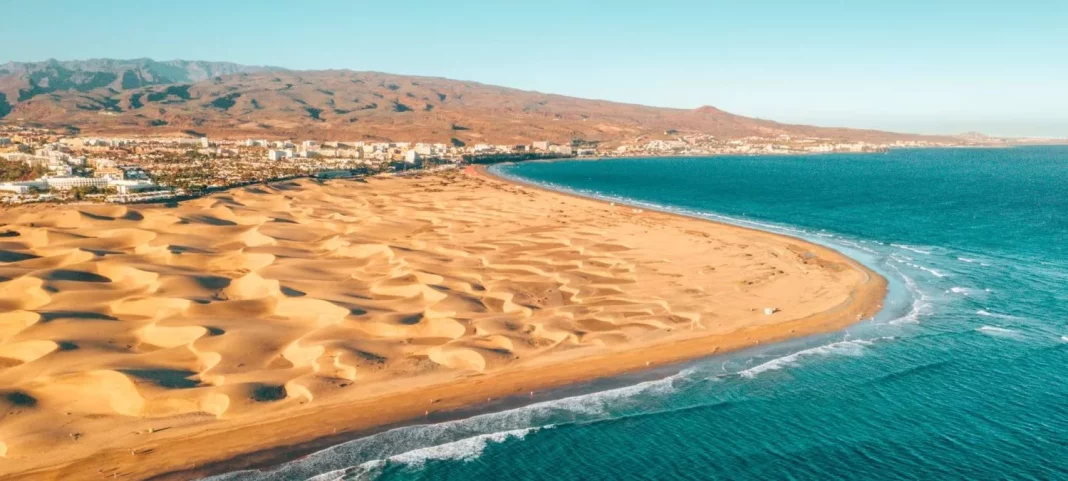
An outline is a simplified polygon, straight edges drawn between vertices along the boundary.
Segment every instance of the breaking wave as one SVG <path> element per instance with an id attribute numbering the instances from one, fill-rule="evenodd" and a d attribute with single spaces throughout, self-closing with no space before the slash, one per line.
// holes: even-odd
<path id="1" fill-rule="evenodd" d="M 977 331 L 991 336 L 1017 339 L 1021 337 L 1021 333 L 1017 330 L 985 325 L 978 328 Z"/>
<path id="2" fill-rule="evenodd" d="M 490 444 L 498 444 L 510 440 L 522 440 L 530 433 L 544 429 L 550 429 L 552 425 L 539 428 L 527 428 L 484 434 L 440 445 L 421 448 L 391 456 L 385 459 L 368 461 L 359 465 L 336 470 L 311 477 L 307 481 L 329 481 L 373 479 L 389 465 L 402 465 L 416 469 L 422 468 L 427 461 L 443 460 L 462 461 L 469 461 L 479 458 Z"/>
<path id="3" fill-rule="evenodd" d="M 838 355 L 855 357 L 863 355 L 864 348 L 873 344 L 872 340 L 856 340 L 840 341 L 834 343 L 807 349 L 771 360 L 736 373 L 742 377 L 751 379 L 762 373 L 781 369 L 797 364 L 802 358 L 812 356 L 825 356 Z"/>
<path id="4" fill-rule="evenodd" d="M 390 463 L 418 467 L 429 460 L 469 460 L 477 458 L 488 445 L 512 439 L 522 440 L 529 433 L 563 423 L 592 421 L 612 417 L 614 411 L 628 407 L 632 398 L 643 396 L 663 396 L 676 391 L 675 383 L 688 377 L 694 369 L 687 369 L 666 378 L 643 382 L 624 387 L 536 403 L 504 411 L 487 413 L 436 424 L 405 426 L 340 444 L 287 463 L 269 471 L 249 470 L 230 473 L 206 479 L 212 481 L 313 480 L 317 481 L 374 479 Z M 643 402 L 635 398 L 634 405 Z"/>

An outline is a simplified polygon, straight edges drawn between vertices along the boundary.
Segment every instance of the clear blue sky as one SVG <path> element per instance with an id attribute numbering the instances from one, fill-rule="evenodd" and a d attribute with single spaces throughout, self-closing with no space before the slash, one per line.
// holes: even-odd
<path id="1" fill-rule="evenodd" d="M 1002 135 L 1068 136 L 1068 0 L 877 0 L 794 0 L 614 1 L 594 2 L 545 0 L 441 1 L 98 1 L 1 0 L 0 62 L 104 57 L 214 60 L 302 69 L 341 68 L 448 77 L 561 94 L 670 107 L 692 108 L 707 104 L 741 114 L 792 122 L 936 133 L 955 133 L 973 130 Z"/>

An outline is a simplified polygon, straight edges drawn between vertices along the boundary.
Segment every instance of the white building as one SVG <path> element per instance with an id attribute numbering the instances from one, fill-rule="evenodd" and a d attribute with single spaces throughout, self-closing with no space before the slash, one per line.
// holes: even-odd
<path id="1" fill-rule="evenodd" d="M 24 162 L 31 166 L 40 165 L 48 166 L 51 161 L 50 157 L 36 156 L 31 154 L 21 153 L 8 153 L 0 155 L 6 160 L 13 162 Z"/>
<path id="2" fill-rule="evenodd" d="M 49 172 L 54 176 L 63 177 L 71 176 L 73 173 L 73 169 L 70 165 L 63 163 L 53 163 L 48 165 Z"/>
<path id="3" fill-rule="evenodd" d="M 278 161 L 287 158 L 287 151 L 281 150 L 269 150 L 267 156 L 269 160 L 274 161 Z"/>
<path id="4" fill-rule="evenodd" d="M 49 189 L 60 190 L 69 190 L 75 188 L 89 187 L 106 188 L 109 182 L 108 178 L 78 177 L 45 177 L 39 180 L 44 181 Z"/>
<path id="5" fill-rule="evenodd" d="M 103 158 L 98 158 L 93 160 L 93 164 L 95 168 L 101 169 L 108 168 L 113 168 L 117 165 L 115 161 L 111 159 Z"/>
<path id="6" fill-rule="evenodd" d="M 563 155 L 572 155 L 573 151 L 571 146 L 565 145 L 552 145 L 549 150 L 552 152 L 557 153 Z"/>
<path id="7" fill-rule="evenodd" d="M 24 182 L 14 182 L 0 183 L 0 191 L 10 192 L 21 195 L 29 194 L 31 188 L 34 188 L 42 190 L 46 190 L 48 186 L 46 183 L 39 181 L 26 181 Z"/>
<path id="8" fill-rule="evenodd" d="M 108 185 L 110 187 L 114 187 L 119 195 L 125 195 L 155 188 L 156 186 L 152 181 L 146 180 L 109 180 Z"/>
<path id="9" fill-rule="evenodd" d="M 420 158 L 420 154 L 414 150 L 410 150 L 405 153 L 404 160 L 406 161 L 404 162 L 413 164 L 417 162 Z"/>
<path id="10" fill-rule="evenodd" d="M 547 141 L 537 141 L 533 142 L 533 149 L 536 150 L 546 151 L 549 150 L 550 143 Z"/>
<path id="11" fill-rule="evenodd" d="M 306 150 L 304 151 L 316 149 L 319 145 L 317 141 L 311 140 L 306 140 L 301 143 L 302 150 Z"/>

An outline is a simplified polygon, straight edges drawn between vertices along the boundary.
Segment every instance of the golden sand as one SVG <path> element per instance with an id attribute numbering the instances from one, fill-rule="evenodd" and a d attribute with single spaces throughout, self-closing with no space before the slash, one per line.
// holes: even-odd
<path id="1" fill-rule="evenodd" d="M 206 473 L 198 468 L 237 456 L 415 418 L 497 398 L 841 327 L 876 312 L 885 293 L 885 280 L 836 252 L 795 239 L 752 230 L 593 201 L 457 172 L 435 176 L 318 183 L 306 180 L 237 189 L 173 206 L 29 206 L 0 211 L 0 477 L 27 479 L 139 479 L 171 472 L 174 480 Z"/>

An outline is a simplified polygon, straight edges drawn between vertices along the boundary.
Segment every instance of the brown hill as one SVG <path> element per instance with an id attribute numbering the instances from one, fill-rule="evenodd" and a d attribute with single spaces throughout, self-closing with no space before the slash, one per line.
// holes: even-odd
<path id="1" fill-rule="evenodd" d="M 702 133 L 730 139 L 749 136 L 801 135 L 846 140 L 884 141 L 937 138 L 875 131 L 790 125 L 735 115 L 708 106 L 692 110 L 653 107 L 568 97 L 447 79 L 348 71 L 297 71 L 204 62 L 170 62 L 97 60 L 78 63 L 49 61 L 38 64 L 8 64 L 0 67 L 0 114 L 6 122 L 38 123 L 48 126 L 76 126 L 85 133 L 158 135 L 196 132 L 218 137 L 314 138 L 328 140 L 366 139 L 506 143 L 525 143 L 535 140 L 568 141 L 572 140 L 615 141 L 640 137 L 663 137 L 665 132 Z"/>

